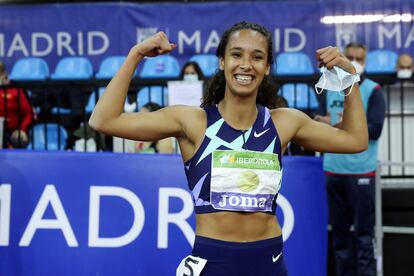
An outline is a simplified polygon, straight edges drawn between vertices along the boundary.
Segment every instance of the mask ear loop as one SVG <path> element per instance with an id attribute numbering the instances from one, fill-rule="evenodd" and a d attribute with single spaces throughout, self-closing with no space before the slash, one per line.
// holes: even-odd
<path id="1" fill-rule="evenodd" d="M 314 87 L 317 94 L 320 95 L 323 91 L 324 89 L 322 87 L 325 86 L 327 80 L 326 77 L 325 72 L 322 73 L 323 78 L 323 82 L 320 92 L 319 89 L 318 91 L 317 84 L 315 84 L 315 87 Z"/>
<path id="2" fill-rule="evenodd" d="M 352 92 L 353 87 L 355 83 L 356 83 L 358 79 L 358 75 L 355 75 L 354 81 L 353 81 L 348 93 L 346 93 L 346 94 L 341 91 L 340 92 L 341 95 L 345 97 L 350 95 Z"/>

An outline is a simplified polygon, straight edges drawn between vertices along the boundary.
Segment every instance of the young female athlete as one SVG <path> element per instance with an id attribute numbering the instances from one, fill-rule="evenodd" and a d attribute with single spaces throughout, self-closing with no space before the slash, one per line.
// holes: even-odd
<path id="1" fill-rule="evenodd" d="M 276 90 L 269 85 L 268 77 L 273 59 L 271 34 L 263 27 L 255 23 L 239 22 L 224 32 L 216 53 L 220 61 L 220 69 L 212 79 L 202 104 L 202 108 L 183 106 L 172 106 L 150 113 L 123 113 L 123 107 L 131 78 L 137 65 L 146 57 L 151 57 L 170 52 L 176 48 L 175 44 L 170 43 L 166 35 L 161 32 L 132 47 L 125 62 L 108 86 L 96 106 L 90 120 L 90 125 L 98 131 L 110 135 L 143 141 L 157 140 L 172 136 L 178 140 L 190 189 L 194 199 L 196 218 L 196 237 L 192 255 L 184 259 L 177 270 L 177 275 L 227 275 L 288 275 L 283 258 L 281 229 L 275 216 L 276 200 L 282 174 L 281 157 L 290 140 L 315 151 L 348 153 L 361 151 L 367 148 L 368 138 L 366 121 L 357 83 L 353 86 L 350 96 L 346 97 L 342 124 L 338 129 L 313 120 L 298 110 L 283 108 L 274 108 Z M 329 68 L 336 66 L 352 74 L 356 74 L 355 68 L 335 47 L 327 47 L 315 51 L 320 64 Z"/>

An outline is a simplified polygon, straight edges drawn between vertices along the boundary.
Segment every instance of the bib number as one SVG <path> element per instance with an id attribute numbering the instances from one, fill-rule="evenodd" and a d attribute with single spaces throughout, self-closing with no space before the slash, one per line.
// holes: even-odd
<path id="1" fill-rule="evenodd" d="M 202 258 L 196 257 L 189 255 L 182 260 L 178 267 L 176 271 L 176 276 L 199 276 L 200 274 L 207 262 L 208 261 Z"/>

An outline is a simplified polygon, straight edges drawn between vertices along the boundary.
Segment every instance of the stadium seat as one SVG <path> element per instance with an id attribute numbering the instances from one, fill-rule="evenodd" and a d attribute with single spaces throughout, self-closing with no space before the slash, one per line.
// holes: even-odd
<path id="1" fill-rule="evenodd" d="M 54 74 L 51 75 L 51 79 L 56 80 L 81 80 L 90 79 L 93 75 L 93 71 L 92 66 L 90 62 L 87 58 L 81 57 L 67 57 L 60 60 L 57 65 Z"/>
<path id="2" fill-rule="evenodd" d="M 282 96 L 287 100 L 289 107 L 293 107 L 295 108 L 304 110 L 309 109 L 313 109 L 313 110 L 318 108 L 318 102 L 314 90 L 307 85 L 308 84 L 300 83 L 296 84 L 296 103 L 295 100 L 295 84 L 291 83 L 282 86 L 278 94 Z"/>
<path id="3" fill-rule="evenodd" d="M 22 80 L 45 80 L 49 75 L 49 69 L 48 65 L 46 61 L 40 58 L 22 58 L 15 63 L 9 76 L 10 79 L 15 81 Z"/>
<path id="4" fill-rule="evenodd" d="M 125 60 L 126 56 L 109 56 L 104 59 L 100 65 L 99 71 L 96 73 L 95 78 L 100 80 L 103 79 L 110 79 L 114 76 Z"/>
<path id="5" fill-rule="evenodd" d="M 219 66 L 219 61 L 218 57 L 212 54 L 199 54 L 191 57 L 190 60 L 196 62 L 200 67 L 205 77 L 209 78 L 210 77 L 214 75 Z"/>
<path id="6" fill-rule="evenodd" d="M 64 150 L 66 145 L 66 141 L 68 136 L 66 131 L 64 127 L 60 125 L 53 123 L 49 123 L 47 124 L 38 124 L 34 125 L 31 131 L 33 132 L 33 141 L 28 145 L 27 149 L 44 150 L 46 149 L 46 132 L 47 134 L 47 150 Z M 30 132 L 30 138 L 32 135 Z"/>
<path id="7" fill-rule="evenodd" d="M 88 102 L 85 108 L 85 112 L 87 113 L 91 113 L 93 110 L 96 104 L 96 100 L 97 102 L 95 91 L 93 91 L 89 97 Z M 103 94 L 105 90 L 105 88 L 99 88 L 99 96 L 100 98 Z"/>
<path id="8" fill-rule="evenodd" d="M 146 104 L 147 103 L 151 102 L 159 104 L 161 106 L 166 106 L 167 104 L 168 95 L 168 91 L 167 87 L 157 86 L 152 86 L 148 87 L 145 87 L 138 91 L 137 102 L 138 110 L 141 110 L 142 106 Z"/>
<path id="9" fill-rule="evenodd" d="M 398 56 L 397 53 L 394 52 L 390 50 L 373 50 L 375 51 L 368 52 L 366 61 L 365 72 L 368 73 L 395 73 Z"/>
<path id="10" fill-rule="evenodd" d="M 305 53 L 299 52 L 285 52 L 278 55 L 276 61 L 273 65 L 273 71 L 275 75 L 311 75 L 315 72 L 310 59 Z"/>
<path id="11" fill-rule="evenodd" d="M 163 56 L 160 56 L 149 58 L 145 60 L 140 76 L 142 78 L 175 78 L 179 76 L 180 72 L 180 66 L 178 60 L 172 56 L 161 55 Z"/>
<path id="12" fill-rule="evenodd" d="M 275 74 L 280 76 L 283 75 L 311 75 L 315 72 L 310 59 L 305 53 L 299 52 L 286 52 L 278 55 L 276 61 L 273 66 L 273 70 Z M 278 94 L 282 96 L 288 101 L 288 106 L 300 109 L 316 109 L 318 106 L 318 102 L 314 91 L 305 83 L 287 83 L 282 86 Z M 296 93 L 294 92 L 296 87 Z M 296 96 L 296 102 L 295 99 L 295 94 Z"/>

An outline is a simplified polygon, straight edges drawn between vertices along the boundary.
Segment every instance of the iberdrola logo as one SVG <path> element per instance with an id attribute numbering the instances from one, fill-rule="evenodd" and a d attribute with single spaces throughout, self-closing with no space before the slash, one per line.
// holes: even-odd
<path id="1" fill-rule="evenodd" d="M 235 163 L 236 159 L 235 155 L 231 154 L 225 154 L 227 155 L 223 155 L 220 159 L 220 164 L 228 164 Z"/>

